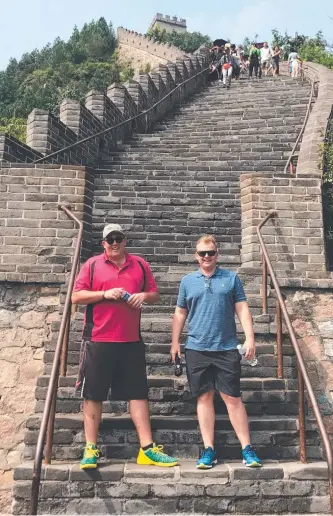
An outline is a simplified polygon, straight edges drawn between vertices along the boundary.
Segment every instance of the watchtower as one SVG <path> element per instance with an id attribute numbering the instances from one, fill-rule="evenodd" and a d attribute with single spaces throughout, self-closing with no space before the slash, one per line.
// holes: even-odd
<path id="1" fill-rule="evenodd" d="M 186 20 L 175 16 L 172 17 L 168 15 L 164 15 L 158 12 L 154 17 L 149 28 L 149 30 L 155 29 L 157 26 L 162 29 L 165 29 L 170 32 L 174 30 L 178 32 L 185 32 L 187 29 Z"/>

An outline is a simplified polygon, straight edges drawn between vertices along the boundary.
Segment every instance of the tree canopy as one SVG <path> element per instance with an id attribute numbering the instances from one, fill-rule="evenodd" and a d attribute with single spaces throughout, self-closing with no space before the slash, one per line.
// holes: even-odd
<path id="1" fill-rule="evenodd" d="M 0 128 L 16 135 L 21 135 L 22 131 L 18 128 L 23 125 L 19 122 L 14 121 L 18 119 L 26 119 L 28 115 L 34 108 L 45 109 L 57 114 L 61 101 L 67 97 L 82 101 L 90 89 L 94 88 L 104 90 L 115 81 L 127 80 L 135 72 L 128 66 L 120 66 L 116 50 L 116 39 L 112 24 L 108 24 L 104 18 L 100 18 L 84 25 L 80 31 L 76 26 L 67 43 L 58 37 L 53 43 L 49 43 L 40 50 L 36 49 L 29 53 L 25 53 L 20 60 L 11 59 L 6 69 L 0 72 Z"/>
<path id="2" fill-rule="evenodd" d="M 177 47 L 186 53 L 192 53 L 196 51 L 201 45 L 206 45 L 211 46 L 212 42 L 209 36 L 201 34 L 200 32 L 187 32 L 189 31 L 180 32 L 174 31 L 170 32 L 157 26 L 146 34 L 155 41 L 162 43 L 168 43 Z"/>

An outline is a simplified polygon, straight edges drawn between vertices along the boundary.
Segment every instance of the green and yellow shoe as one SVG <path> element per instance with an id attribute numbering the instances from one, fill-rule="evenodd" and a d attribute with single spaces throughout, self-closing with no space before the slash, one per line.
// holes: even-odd
<path id="1" fill-rule="evenodd" d="M 137 464 L 144 465 L 153 465 L 161 467 L 170 467 L 178 465 L 178 459 L 168 455 L 163 452 L 163 445 L 156 446 L 154 443 L 153 447 L 145 451 L 141 447 L 137 459 Z"/>
<path id="2" fill-rule="evenodd" d="M 97 467 L 97 463 L 98 459 L 100 456 L 100 452 L 96 447 L 96 445 L 92 443 L 88 443 L 84 449 L 84 452 L 83 457 L 80 463 L 80 469 L 96 469 Z"/>

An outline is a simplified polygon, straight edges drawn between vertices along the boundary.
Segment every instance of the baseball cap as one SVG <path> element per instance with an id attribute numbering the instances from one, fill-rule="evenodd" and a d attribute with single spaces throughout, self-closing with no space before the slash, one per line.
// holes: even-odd
<path id="1" fill-rule="evenodd" d="M 118 224 L 109 224 L 105 226 L 103 230 L 103 239 L 104 239 L 111 233 L 115 232 L 120 233 L 123 235 L 124 235 L 124 233 L 122 227 Z"/>

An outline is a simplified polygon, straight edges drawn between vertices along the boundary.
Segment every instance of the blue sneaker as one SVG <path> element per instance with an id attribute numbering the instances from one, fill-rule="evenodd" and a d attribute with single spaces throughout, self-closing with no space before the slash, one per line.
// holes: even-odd
<path id="1" fill-rule="evenodd" d="M 243 460 L 243 464 L 244 464 L 248 467 L 256 468 L 257 467 L 262 467 L 262 464 L 256 453 L 254 449 L 251 445 L 247 445 L 243 451 L 242 449 Z"/>
<path id="2" fill-rule="evenodd" d="M 199 469 L 209 469 L 213 467 L 213 466 L 217 464 L 217 459 L 215 450 L 211 447 L 206 447 L 208 448 L 204 449 L 199 459 L 198 459 L 196 467 Z"/>

